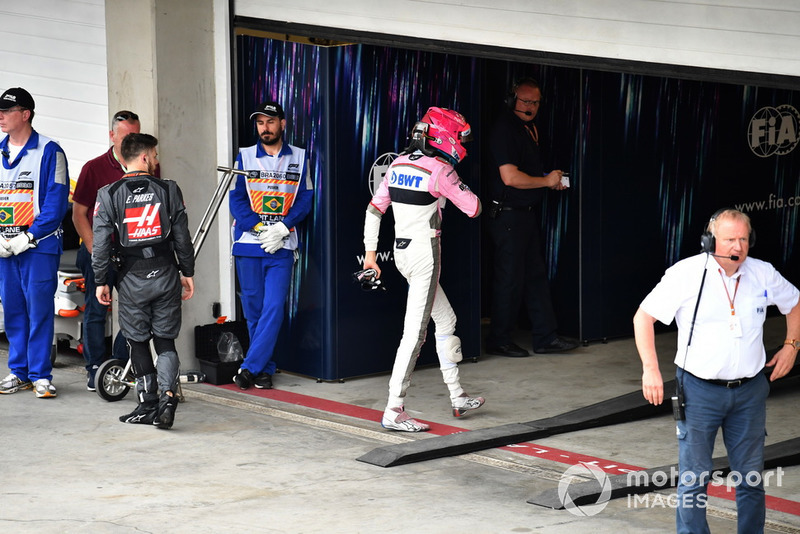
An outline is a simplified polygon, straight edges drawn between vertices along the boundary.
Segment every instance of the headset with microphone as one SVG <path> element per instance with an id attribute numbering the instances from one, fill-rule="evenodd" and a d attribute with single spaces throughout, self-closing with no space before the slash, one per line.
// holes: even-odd
<path id="1" fill-rule="evenodd" d="M 716 230 L 716 219 L 723 213 L 729 211 L 735 211 L 728 208 L 724 208 L 715 212 L 711 217 L 706 229 L 701 236 L 701 252 L 710 256 L 729 259 L 733 261 L 738 261 L 740 257 L 736 255 L 727 256 L 715 254 L 716 246 L 716 242 L 714 234 Z M 680 421 L 685 419 L 685 404 L 683 380 L 685 376 L 685 372 L 676 383 L 676 389 L 675 394 L 671 398 L 673 411 L 673 415 L 676 421 Z M 698 294 L 692 317 L 686 348 L 684 355 L 683 362 L 679 367 L 685 370 L 689 350 L 692 340 L 701 297 L 706 279 L 707 269 L 704 267 Z M 755 240 L 755 233 L 751 225 L 749 236 L 749 247 L 754 246 Z M 708 256 L 705 261 L 708 262 Z"/>
<path id="2" fill-rule="evenodd" d="M 714 213 L 710 219 L 706 229 L 701 236 L 701 252 L 709 254 L 711 256 L 729 259 L 733 261 L 738 261 L 740 257 L 735 255 L 727 256 L 715 254 L 716 248 L 716 240 L 714 234 L 716 223 L 716 219 L 723 213 L 727 211 L 733 211 L 729 208 L 723 208 Z M 755 233 L 751 225 L 748 239 L 749 249 L 755 246 Z"/>
<path id="3" fill-rule="evenodd" d="M 535 79 L 531 77 L 523 77 L 518 79 L 513 83 L 509 92 L 505 99 L 505 103 L 508 108 L 516 112 L 521 113 L 529 117 L 533 116 L 533 112 L 525 110 L 516 109 L 517 95 L 517 91 L 520 86 L 525 85 L 531 86 L 541 90 L 539 82 Z"/>

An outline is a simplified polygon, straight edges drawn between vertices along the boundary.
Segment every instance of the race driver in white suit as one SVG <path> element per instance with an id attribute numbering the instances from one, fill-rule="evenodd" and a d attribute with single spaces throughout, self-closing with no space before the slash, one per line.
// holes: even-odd
<path id="1" fill-rule="evenodd" d="M 375 269 L 380 277 L 376 256 L 381 219 L 389 206 L 393 206 L 395 225 L 394 259 L 397 267 L 409 285 L 403 335 L 398 348 L 390 380 L 388 401 L 382 419 L 382 426 L 388 429 L 411 432 L 428 431 L 429 425 L 409 417 L 404 408 L 404 399 L 431 318 L 435 321 L 436 349 L 444 381 L 448 388 L 454 417 L 460 417 L 484 404 L 483 397 L 470 397 L 460 385 L 458 364 L 462 357 L 460 339 L 455 335 L 456 315 L 439 283 L 440 269 L 440 245 L 442 210 L 447 199 L 468 216 L 477 217 L 481 211 L 481 202 L 460 179 L 453 166 L 467 155 L 462 143 L 472 138 L 470 127 L 462 115 L 449 109 L 431 107 L 412 130 L 410 145 L 388 168 L 384 179 L 367 208 L 364 231 L 365 257 L 363 269 Z"/>

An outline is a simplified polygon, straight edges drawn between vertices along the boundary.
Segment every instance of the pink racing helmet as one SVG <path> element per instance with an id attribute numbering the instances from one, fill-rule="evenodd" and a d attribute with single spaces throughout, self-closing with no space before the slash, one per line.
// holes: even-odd
<path id="1" fill-rule="evenodd" d="M 420 121 L 415 125 L 413 133 L 423 130 L 428 146 L 443 153 L 454 165 L 466 157 L 467 151 L 461 143 L 472 140 L 471 127 L 460 113 L 446 108 L 430 107 Z"/>

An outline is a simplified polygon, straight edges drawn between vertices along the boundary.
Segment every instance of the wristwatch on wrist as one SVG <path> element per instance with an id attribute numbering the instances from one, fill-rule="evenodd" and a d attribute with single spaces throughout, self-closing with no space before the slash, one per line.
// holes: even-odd
<path id="1" fill-rule="evenodd" d="M 785 345 L 789 345 L 793 347 L 796 350 L 800 350 L 800 340 L 790 339 L 786 339 L 784 342 Z"/>

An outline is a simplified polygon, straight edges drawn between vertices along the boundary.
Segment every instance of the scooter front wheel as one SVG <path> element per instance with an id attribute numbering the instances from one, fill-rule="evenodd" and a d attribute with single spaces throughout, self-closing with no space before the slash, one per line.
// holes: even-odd
<path id="1" fill-rule="evenodd" d="M 130 388 L 130 383 L 133 379 L 126 376 L 127 372 L 126 366 L 124 360 L 115 359 L 111 359 L 104 362 L 98 367 L 95 377 L 96 392 L 102 398 L 107 401 L 112 402 L 118 401 L 124 398 L 127 394 Z"/>

